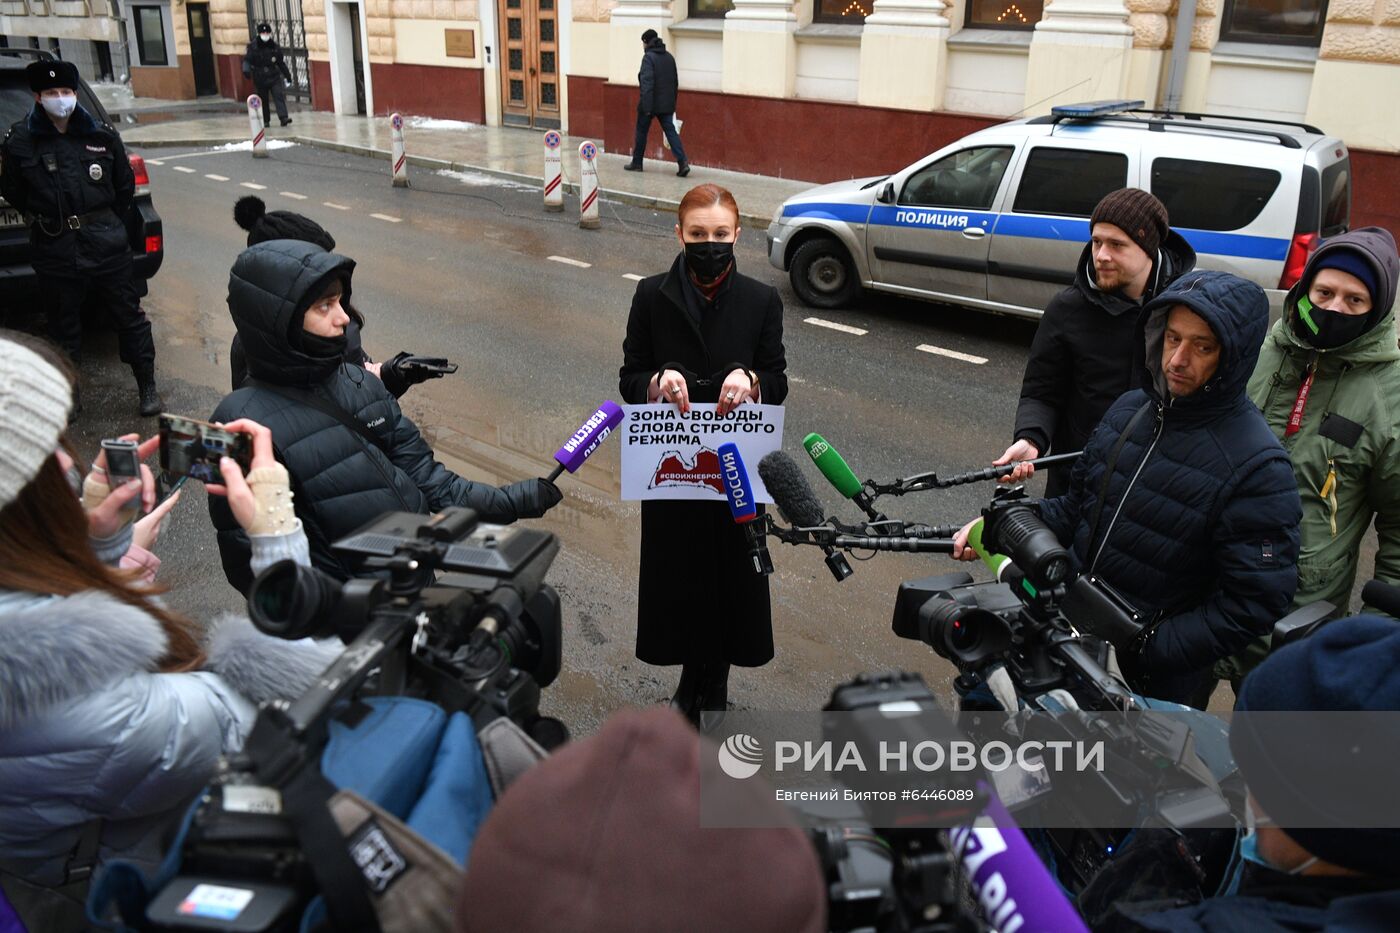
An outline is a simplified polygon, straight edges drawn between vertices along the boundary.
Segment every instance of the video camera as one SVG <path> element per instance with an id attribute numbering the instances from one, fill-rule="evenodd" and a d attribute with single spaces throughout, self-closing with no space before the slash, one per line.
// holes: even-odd
<path id="1" fill-rule="evenodd" d="M 529 528 L 480 526 L 472 509 L 452 508 L 433 516 L 389 512 L 333 546 L 356 561 L 367 576 L 342 583 L 314 569 L 283 561 L 261 572 L 249 593 L 250 617 L 263 632 L 287 639 L 339 635 L 348 646 L 308 691 L 294 701 L 263 706 L 242 752 L 223 760 L 220 771 L 187 819 L 178 842 L 178 871 L 152 898 L 145 917 L 160 930 L 288 931 L 297 929 L 312 897 L 322 892 L 333 928 L 368 928 L 363 893 L 370 868 L 351 859 L 325 808 L 333 788 L 319 770 L 333 720 L 352 727 L 371 711 L 364 699 L 378 695 L 426 698 L 449 713 L 469 714 L 477 730 L 506 716 L 547 749 L 568 739 L 563 723 L 539 715 L 540 690 L 555 681 L 561 667 L 561 615 L 559 597 L 543 580 L 559 546 L 555 535 Z M 200 892 L 238 898 L 237 923 L 221 923 L 219 912 L 190 912 Z"/>

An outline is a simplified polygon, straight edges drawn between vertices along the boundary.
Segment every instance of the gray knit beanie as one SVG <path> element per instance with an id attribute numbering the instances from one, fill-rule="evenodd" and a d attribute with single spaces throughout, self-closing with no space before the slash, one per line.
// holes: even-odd
<path id="1" fill-rule="evenodd" d="M 37 475 L 44 462 L 54 454 L 59 439 L 66 427 L 72 402 L 72 386 L 62 374 L 30 349 L 6 340 L 0 340 L 0 438 L 0 510 L 8 506 Z"/>

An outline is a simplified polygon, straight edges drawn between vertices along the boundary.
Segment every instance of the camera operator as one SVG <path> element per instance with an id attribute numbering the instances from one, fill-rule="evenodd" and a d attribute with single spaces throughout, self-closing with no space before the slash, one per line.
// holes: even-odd
<path id="1" fill-rule="evenodd" d="M 436 461 L 431 449 L 382 382 L 344 359 L 350 318 L 342 305 L 350 296 L 354 261 L 299 240 L 270 240 L 243 251 L 231 270 L 228 303 L 245 351 L 250 377 L 246 385 L 223 399 L 211 418 L 218 422 L 248 417 L 270 428 L 277 455 L 290 472 L 300 518 L 306 527 L 313 566 L 344 581 L 352 574 L 329 544 L 362 526 L 366 519 L 390 511 L 429 513 L 453 506 L 470 506 L 484 522 L 503 523 L 541 516 L 563 498 L 547 479 L 529 479 L 498 488 L 462 478 Z M 210 499 L 210 514 L 216 529 L 225 573 L 230 583 L 246 595 L 253 578 L 247 568 L 247 539 L 221 500 Z"/>
<path id="2" fill-rule="evenodd" d="M 1309 931 L 1391 931 L 1400 915 L 1400 828 L 1328 829 L 1329 796 L 1365 800 L 1378 793 L 1393 793 L 1393 775 L 1373 758 L 1374 749 L 1356 749 L 1350 736 L 1332 743 L 1280 742 L 1261 737 L 1247 716 L 1236 716 L 1231 728 L 1230 746 L 1251 793 L 1249 803 L 1252 825 L 1239 840 L 1239 871 L 1227 881 L 1226 894 L 1176 909 L 1151 911 L 1146 905 L 1123 904 L 1097 928 L 1102 933 L 1140 933 L 1144 931 L 1249 931 L 1253 933 L 1305 933 Z M 1387 618 L 1362 616 L 1329 623 L 1313 636 L 1278 650 L 1244 680 L 1235 711 L 1400 711 L 1400 625 Z M 1315 772 L 1318 759 L 1338 763 L 1326 795 L 1288 779 L 1293 775 Z M 1296 814 L 1317 814 L 1302 827 L 1277 825 L 1268 816 L 1270 807 Z M 1377 741 L 1393 746 L 1394 736 L 1377 736 Z"/>
<path id="3" fill-rule="evenodd" d="M 1287 454 L 1244 392 L 1268 324 L 1267 298 L 1257 285 L 1224 272 L 1194 272 L 1182 277 L 1146 307 L 1141 325 L 1147 361 L 1143 388 L 1124 395 L 1109 409 L 1075 466 L 1068 494 L 1043 501 L 1042 518 L 1071 553 L 1077 571 L 1096 574 L 1151 621 L 1132 644 L 1119 646 L 1119 659 L 1128 684 L 1143 695 L 1205 708 L 1216 682 L 1212 666 L 1267 631 L 1285 612 L 1295 588 L 1301 506 Z M 953 557 L 970 561 L 976 555 L 966 544 L 970 524 L 957 535 Z"/>
<path id="4" fill-rule="evenodd" d="M 56 454 L 72 403 L 72 388 L 63 374 L 26 347 L 0 340 L 0 579 L 0 835 L 0 886 L 28 929 L 50 931 L 86 929 L 83 907 L 89 878 L 99 864 L 115 857 L 152 867 L 160 858 L 158 832 L 213 775 L 220 754 L 239 748 L 261 701 L 300 693 L 335 656 L 335 650 L 261 636 L 245 619 L 221 618 L 209 630 L 172 612 L 156 598 L 160 591 L 116 567 L 132 541 L 132 517 L 155 500 L 151 472 L 114 489 L 108 485 L 104 451 L 83 483 L 81 505 Z M 247 421 L 230 426 L 255 435 L 253 468 L 245 479 L 231 460 L 222 465 L 229 507 L 250 536 L 255 571 L 287 557 L 306 562 L 306 541 L 291 509 L 285 471 L 274 461 L 266 429 Z"/>
<path id="5" fill-rule="evenodd" d="M 569 745 L 524 773 L 502 794 L 474 842 L 457 910 L 458 933 L 553 933 L 562 929 L 575 933 L 712 933 L 816 933 L 827 929 L 827 890 L 812 843 L 764 785 L 730 782 L 723 791 L 726 812 L 755 814 L 754 824 L 787 828 L 704 829 L 700 824 L 700 755 L 716 756 L 717 745 L 693 732 L 679 714 L 667 709 L 615 713 L 597 735 Z"/>
<path id="6" fill-rule="evenodd" d="M 1039 323 L 1025 369 L 1014 429 L 1014 442 L 993 464 L 998 465 L 1081 449 L 1110 405 L 1123 393 L 1133 388 L 1138 361 L 1137 319 L 1145 303 L 1195 266 L 1195 252 L 1182 236 L 1169 228 L 1167 208 L 1151 193 L 1136 188 L 1122 188 L 1103 197 L 1090 216 L 1090 237 L 1075 269 L 1074 283 L 1052 299 Z M 1046 485 L 1046 497 L 1060 496 L 1069 490 L 1070 466 L 1051 466 Z M 1020 482 L 1035 472 L 1034 466 L 1021 465 L 1002 482 Z"/>
<path id="7" fill-rule="evenodd" d="M 315 244 L 328 252 L 333 252 L 336 244 L 331 234 L 313 220 L 295 212 L 279 210 L 267 212 L 265 202 L 255 196 L 243 196 L 234 205 L 234 217 L 238 225 L 248 232 L 245 244 L 249 247 L 269 240 L 280 239 L 299 240 Z M 361 337 L 365 322 L 363 314 L 349 303 L 348 299 L 342 299 L 342 307 L 350 320 L 345 326 L 346 344 L 344 358 L 347 363 L 360 366 L 378 376 L 393 395 L 399 399 L 413 385 L 432 379 L 440 378 L 446 373 L 402 366 L 402 361 L 411 355 L 405 351 L 381 363 L 374 362 L 363 349 Z M 232 389 L 237 390 L 243 386 L 248 376 L 247 362 L 240 337 L 235 333 L 230 349 Z"/>

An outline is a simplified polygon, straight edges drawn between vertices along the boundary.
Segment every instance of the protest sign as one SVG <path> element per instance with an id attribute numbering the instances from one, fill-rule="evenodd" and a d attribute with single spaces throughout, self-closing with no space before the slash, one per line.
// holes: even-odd
<path id="1" fill-rule="evenodd" d="M 620 497 L 624 500 L 726 500 L 717 450 L 725 442 L 735 443 L 748 470 L 756 501 L 771 504 L 772 500 L 757 474 L 757 462 L 768 453 L 781 448 L 785 409 L 775 405 L 744 404 L 722 417 L 716 415 L 717 404 L 691 404 L 690 411 L 682 415 L 675 404 L 623 405 Z"/>

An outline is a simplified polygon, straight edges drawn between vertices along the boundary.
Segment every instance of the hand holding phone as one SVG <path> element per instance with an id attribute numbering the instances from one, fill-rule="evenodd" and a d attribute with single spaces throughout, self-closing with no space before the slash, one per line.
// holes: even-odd
<path id="1" fill-rule="evenodd" d="M 252 435 L 248 432 L 233 430 L 196 419 L 163 414 L 159 418 L 160 460 L 162 469 L 171 474 L 184 475 L 208 484 L 222 482 L 219 465 L 223 456 L 231 457 L 246 474 L 250 467 L 253 456 Z"/>
<path id="2" fill-rule="evenodd" d="M 112 439 L 101 440 L 101 447 L 105 457 L 105 466 L 108 477 L 108 485 L 113 489 L 130 480 L 140 478 L 140 461 L 137 441 L 128 437 Z"/>

